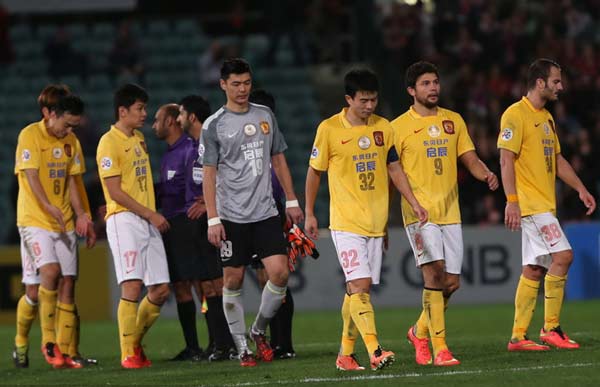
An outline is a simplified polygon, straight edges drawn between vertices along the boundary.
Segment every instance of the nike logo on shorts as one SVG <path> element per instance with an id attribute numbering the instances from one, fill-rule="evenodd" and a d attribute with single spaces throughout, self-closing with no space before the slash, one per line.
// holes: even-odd
<path id="1" fill-rule="evenodd" d="M 553 247 L 561 241 L 557 241 L 555 242 L 550 244 L 551 247 Z"/>
<path id="2" fill-rule="evenodd" d="M 354 270 L 347 271 L 346 274 L 347 275 L 349 275 L 355 271 L 357 269 L 352 269 Z"/>

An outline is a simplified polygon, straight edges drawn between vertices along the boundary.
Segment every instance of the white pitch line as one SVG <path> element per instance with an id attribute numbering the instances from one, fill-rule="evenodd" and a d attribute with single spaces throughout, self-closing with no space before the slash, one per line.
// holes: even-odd
<path id="1" fill-rule="evenodd" d="M 573 364 L 559 364 L 539 366 L 483 370 L 484 369 L 474 370 L 463 370 L 449 371 L 430 373 L 421 373 L 415 372 L 400 374 L 387 374 L 365 375 L 360 375 L 345 377 L 315 378 L 306 378 L 295 380 L 282 380 L 259 382 L 247 382 L 232 384 L 226 384 L 222 386 L 229 387 L 260 386 L 268 385 L 297 384 L 328 383 L 350 381 L 380 380 L 389 379 L 411 378 L 422 377 L 439 377 L 461 375 L 472 375 L 505 372 L 525 372 L 537 370 L 541 370 L 559 368 L 582 368 L 587 367 L 600 366 L 600 363 L 575 363 Z"/>

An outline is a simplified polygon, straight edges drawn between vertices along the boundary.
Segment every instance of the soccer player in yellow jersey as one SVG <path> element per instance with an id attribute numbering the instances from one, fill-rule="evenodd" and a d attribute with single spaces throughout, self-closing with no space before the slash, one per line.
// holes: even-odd
<path id="1" fill-rule="evenodd" d="M 160 308 L 169 295 L 169 277 L 166 255 L 160 233 L 169 229 L 169 222 L 155 210 L 155 198 L 150 161 L 143 134 L 138 130 L 143 126 L 147 116 L 146 105 L 148 98 L 146 91 L 137 85 L 127 84 L 115 91 L 114 104 L 116 123 L 102 137 L 99 142 L 96 157 L 107 209 L 106 218 L 106 232 L 114 262 L 117 280 L 121 289 L 121 298 L 118 308 L 118 321 L 121 350 L 121 364 L 123 368 L 138 368 L 147 367 L 152 364 L 146 357 L 141 345 L 142 338 L 160 314 Z M 138 302 L 143 285 L 147 286 L 148 292 L 138 306 Z"/>
<path id="2" fill-rule="evenodd" d="M 407 336 L 415 348 L 415 357 L 418 364 L 424 365 L 432 363 L 432 356 L 429 347 L 429 337 L 431 338 L 433 350 L 433 364 L 437 366 L 451 366 L 461 364 L 448 349 L 445 338 L 445 308 L 452 293 L 458 289 L 463 256 L 463 248 L 460 211 L 458 201 L 457 160 L 461 161 L 474 177 L 487 183 L 491 190 L 497 189 L 499 185 L 497 178 L 478 157 L 462 117 L 456 113 L 438 106 L 440 83 L 437 67 L 430 63 L 421 61 L 413 64 L 407 69 L 405 77 L 407 91 L 413 99 L 413 104 L 408 111 L 392 121 L 396 148 L 412 189 L 420 203 L 426 208 L 429 214 L 429 222 L 423 225 L 413 211 L 410 203 L 402 198 L 402 213 L 409 241 L 413 250 L 417 266 L 421 269 L 424 281 L 423 300 L 423 310 L 416 324 L 409 328 Z"/>
<path id="3" fill-rule="evenodd" d="M 502 115 L 498 140 L 503 185 L 507 200 L 505 212 L 505 224 L 512 231 L 522 230 L 522 271 L 515 297 L 515 314 L 511 339 L 508 344 L 508 351 L 543 351 L 549 349 L 549 345 L 559 348 L 576 349 L 580 345 L 569 338 L 560 327 L 560 316 L 568 270 L 573 259 L 572 249 L 556 217 L 555 181 L 557 176 L 579 193 L 579 197 L 587 209 L 588 216 L 596 209 L 595 199 L 587 190 L 569 163 L 562 155 L 553 117 L 545 108 L 547 102 L 556 100 L 563 89 L 560 65 L 550 59 L 538 59 L 529 66 L 527 82 L 527 95 L 509 107 Z M 540 340 L 547 345 L 540 345 L 528 339 L 526 335 L 534 311 L 541 280 L 544 279 L 544 308 L 545 312 L 544 325 L 540 332 Z"/>
<path id="4" fill-rule="evenodd" d="M 379 283 L 382 260 L 383 241 L 387 226 L 389 177 L 410 204 L 414 215 L 422 222 L 427 221 L 427 211 L 423 209 L 411 191 L 395 150 L 392 128 L 386 119 L 373 114 L 378 102 L 378 80 L 375 74 L 368 70 L 354 70 L 345 75 L 345 97 L 348 107 L 322 122 L 318 128 L 311 155 L 306 181 L 306 212 L 305 229 L 314 240 L 318 237 L 317 219 L 314 214 L 314 205 L 322 173 L 327 171 L 329 175 L 330 205 L 330 224 L 331 234 L 346 281 L 346 293 L 342 308 L 343 327 L 340 352 L 336 360 L 336 368 L 346 371 L 365 370 L 359 364 L 354 354 L 355 342 L 359 332 L 370 354 L 370 365 L 373 370 L 384 368 L 394 361 L 394 353 L 381 348 L 378 341 L 373 308 L 370 299 L 370 285 Z"/>
<path id="5" fill-rule="evenodd" d="M 85 212 L 73 176 L 83 173 L 82 158 L 79 143 L 71 131 L 78 126 L 85 106 L 78 96 L 58 93 L 58 98 L 49 111 L 43 113 L 48 117 L 24 128 L 19 135 L 15 161 L 15 170 L 19 184 L 19 193 L 17 207 L 17 223 L 21 237 L 21 246 L 23 266 L 23 281 L 26 285 L 26 294 L 19 302 L 17 314 L 17 334 L 15 338 L 15 366 L 27 367 L 28 333 L 35 311 L 33 299 L 38 298 L 42 335 L 42 351 L 47 362 L 57 368 L 80 368 L 81 364 L 73 361 L 67 354 L 73 336 L 74 316 L 73 284 L 77 271 L 76 233 L 82 236 L 93 237 L 90 217 Z M 67 312 L 56 328 L 57 297 L 59 307 Z M 63 276 L 61 291 L 58 295 L 59 278 Z"/>

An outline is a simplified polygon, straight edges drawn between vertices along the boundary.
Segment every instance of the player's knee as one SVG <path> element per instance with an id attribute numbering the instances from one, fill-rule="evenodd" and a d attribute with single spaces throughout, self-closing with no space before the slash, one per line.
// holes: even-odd
<path id="1" fill-rule="evenodd" d="M 449 297 L 460 288 L 460 281 L 456 280 L 458 281 L 453 281 L 449 283 L 447 281 L 447 284 L 444 290 L 444 297 L 448 298 Z"/>
<path id="2" fill-rule="evenodd" d="M 164 304 L 167 301 L 170 291 L 168 284 L 160 284 L 153 287 L 149 291 L 148 295 L 149 299 L 153 304 L 160 305 Z"/>
<path id="3" fill-rule="evenodd" d="M 201 287 L 203 295 L 207 298 L 209 298 L 217 296 L 217 290 L 214 285 L 212 281 L 208 280 L 210 281 L 202 281 L 201 283 Z"/>
<path id="4" fill-rule="evenodd" d="M 554 254 L 553 257 L 553 264 L 557 264 L 568 268 L 571 264 L 573 260 L 573 254 L 571 250 L 566 250 L 568 251 L 564 251 Z"/>
<path id="5" fill-rule="evenodd" d="M 31 302 L 36 303 L 38 302 L 38 285 L 26 285 L 26 288 L 25 293 L 27 297 Z"/>
<path id="6" fill-rule="evenodd" d="M 60 301 L 64 303 L 72 304 L 74 302 L 75 282 L 75 278 L 72 276 L 66 276 L 60 279 L 59 292 L 58 296 Z"/>
<path id="7" fill-rule="evenodd" d="M 191 289 L 191 285 L 186 281 L 180 281 L 182 282 L 177 282 L 173 284 L 173 288 L 175 297 L 177 303 L 181 303 L 186 302 L 193 300 L 193 297 Z"/>
<path id="8" fill-rule="evenodd" d="M 287 286 L 287 284 L 289 276 L 289 271 L 285 270 L 278 270 L 273 273 L 273 274 L 269 279 L 274 285 L 282 287 Z"/>
<path id="9" fill-rule="evenodd" d="M 58 284 L 61 272 L 59 264 L 54 263 L 50 263 L 40 267 L 40 274 L 43 282 L 50 282 L 54 284 L 55 289 Z"/>
<path id="10" fill-rule="evenodd" d="M 525 265 L 527 266 L 523 266 L 523 270 L 522 274 L 523 274 L 525 278 L 535 281 L 539 281 L 543 278 L 547 271 L 544 267 L 536 265 Z"/>

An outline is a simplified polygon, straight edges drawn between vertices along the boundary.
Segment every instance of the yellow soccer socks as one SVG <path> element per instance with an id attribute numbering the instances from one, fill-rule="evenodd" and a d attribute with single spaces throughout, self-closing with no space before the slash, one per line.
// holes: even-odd
<path id="1" fill-rule="evenodd" d="M 536 303 L 540 282 L 528 279 L 521 275 L 517 288 L 515 299 L 515 313 L 512 334 L 512 340 L 515 341 L 523 340 L 526 334 L 535 310 Z"/>
<path id="2" fill-rule="evenodd" d="M 38 293 L 39 303 L 40 324 L 42 336 L 42 344 L 51 343 L 56 343 L 56 320 L 55 316 L 56 312 L 57 296 L 57 290 L 49 290 L 40 285 Z"/>
<path id="3" fill-rule="evenodd" d="M 545 315 L 544 330 L 547 331 L 554 329 L 560 325 L 560 314 L 564 297 L 564 292 L 567 276 L 558 276 L 547 273 L 545 277 L 544 290 L 545 288 L 545 301 L 544 299 Z"/>
<path id="4" fill-rule="evenodd" d="M 430 336 L 434 354 L 434 358 L 441 351 L 447 349 L 445 337 L 445 313 L 443 291 L 440 289 L 431 289 L 425 288 L 423 291 L 423 296 L 422 300 L 423 304 L 423 311 L 427 317 L 428 323 L 429 336 Z"/>
<path id="5" fill-rule="evenodd" d="M 57 316 L 58 314 L 56 331 L 57 343 L 62 354 L 68 354 L 76 324 L 75 308 L 75 304 L 65 304 L 57 301 Z"/>
<path id="6" fill-rule="evenodd" d="M 134 343 L 134 347 L 140 346 L 143 338 L 146 333 L 160 315 L 161 306 L 155 304 L 150 301 L 146 295 L 140 303 L 139 307 L 137 311 L 136 327 L 137 333 L 135 337 Z"/>
<path id="7" fill-rule="evenodd" d="M 28 336 L 32 325 L 38 310 L 38 304 L 33 302 L 24 294 L 19 300 L 17 305 L 15 346 L 20 347 L 28 345 Z"/>
<path id="8" fill-rule="evenodd" d="M 370 301 L 370 295 L 367 293 L 357 293 L 350 296 L 350 314 L 367 348 L 369 354 L 373 354 L 379 346 L 375 324 L 374 310 Z"/>
<path id="9" fill-rule="evenodd" d="M 341 355 L 346 356 L 352 355 L 354 353 L 355 345 L 356 340 L 358 336 L 357 328 L 352 318 L 350 311 L 350 295 L 345 294 L 344 300 L 341 311 L 343 324 L 342 333 L 340 353 Z"/>
<path id="10" fill-rule="evenodd" d="M 119 303 L 117 312 L 118 318 L 119 335 L 121 351 L 121 360 L 124 360 L 126 357 L 134 355 L 135 341 L 137 336 L 138 336 L 136 323 L 137 315 L 138 303 L 129 300 L 121 299 Z"/>

